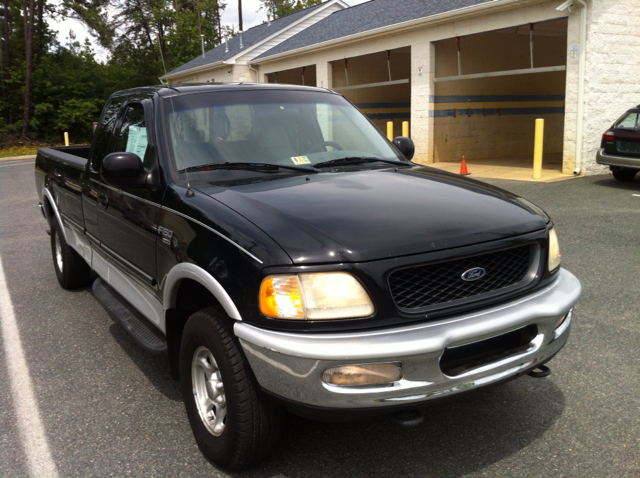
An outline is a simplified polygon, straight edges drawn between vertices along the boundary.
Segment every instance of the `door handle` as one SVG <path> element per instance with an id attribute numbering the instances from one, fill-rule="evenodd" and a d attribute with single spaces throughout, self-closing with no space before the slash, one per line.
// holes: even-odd
<path id="1" fill-rule="evenodd" d="M 107 196 L 103 194 L 99 194 L 98 197 L 98 206 L 106 210 L 108 206 L 108 203 L 109 201 Z"/>

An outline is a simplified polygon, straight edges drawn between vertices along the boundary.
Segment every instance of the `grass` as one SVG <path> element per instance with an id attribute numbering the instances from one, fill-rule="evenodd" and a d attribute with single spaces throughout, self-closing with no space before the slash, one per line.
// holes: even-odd
<path id="1" fill-rule="evenodd" d="M 18 156 L 35 155 L 40 146 L 13 146 L 15 147 L 4 148 L 0 149 L 0 158 Z"/>

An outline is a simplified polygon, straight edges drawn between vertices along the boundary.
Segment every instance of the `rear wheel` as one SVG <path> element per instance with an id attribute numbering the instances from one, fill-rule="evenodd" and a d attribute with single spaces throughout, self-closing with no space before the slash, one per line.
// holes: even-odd
<path id="1" fill-rule="evenodd" d="M 282 431 L 283 411 L 261 392 L 251 369 L 224 313 L 219 308 L 207 308 L 192 315 L 185 326 L 182 337 L 180 361 L 181 389 L 187 413 L 197 444 L 206 458 L 216 465 L 228 470 L 244 469 L 265 459 L 276 446 Z"/>
<path id="2" fill-rule="evenodd" d="M 636 175 L 637 171 L 638 170 L 632 169 L 623 168 L 623 169 L 612 170 L 612 173 L 615 179 L 619 181 L 629 181 L 633 180 Z"/>
<path id="3" fill-rule="evenodd" d="M 63 235 L 60 231 L 60 227 L 57 221 L 53 219 L 51 227 L 51 245 L 54 267 L 57 278 L 62 288 L 67 289 L 72 289 L 88 285 L 90 281 L 91 269 L 84 259 L 72 248 L 68 245 Z"/>

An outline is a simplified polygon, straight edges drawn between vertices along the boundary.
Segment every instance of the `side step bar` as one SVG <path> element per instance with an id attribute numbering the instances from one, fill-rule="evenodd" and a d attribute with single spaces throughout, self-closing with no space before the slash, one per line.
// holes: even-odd
<path id="1" fill-rule="evenodd" d="M 123 327 L 141 347 L 151 353 L 158 354 L 167 354 L 167 347 L 166 336 L 138 311 L 134 308 L 119 294 L 115 290 L 98 277 L 93 284 L 93 294 L 108 312 L 112 319 L 122 325 Z"/>

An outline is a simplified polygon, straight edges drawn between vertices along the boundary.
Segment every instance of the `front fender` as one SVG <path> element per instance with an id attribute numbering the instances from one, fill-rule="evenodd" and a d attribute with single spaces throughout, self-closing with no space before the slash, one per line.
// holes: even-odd
<path id="1" fill-rule="evenodd" d="M 165 313 L 169 309 L 175 308 L 178 290 L 181 281 L 187 279 L 195 281 L 210 291 L 212 295 L 216 298 L 225 310 L 228 316 L 237 321 L 242 321 L 242 318 L 235 304 L 229 295 L 216 279 L 212 277 L 209 273 L 197 265 L 190 263 L 180 263 L 172 268 L 166 277 L 164 287 L 163 298 L 163 302 Z"/>

